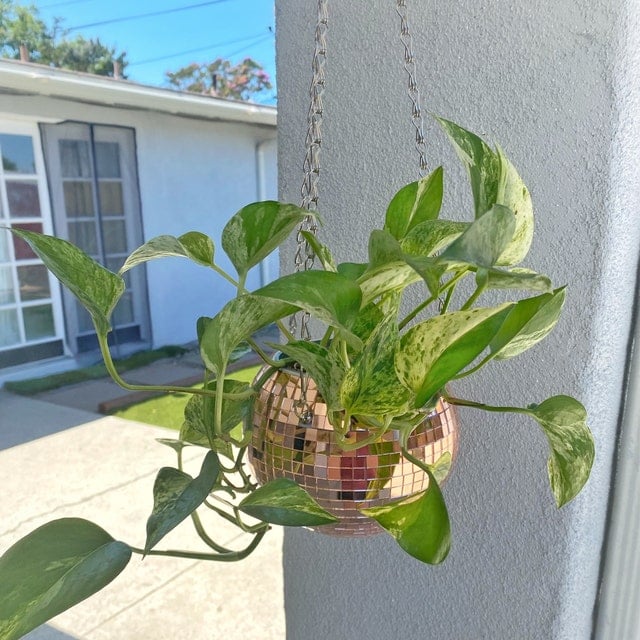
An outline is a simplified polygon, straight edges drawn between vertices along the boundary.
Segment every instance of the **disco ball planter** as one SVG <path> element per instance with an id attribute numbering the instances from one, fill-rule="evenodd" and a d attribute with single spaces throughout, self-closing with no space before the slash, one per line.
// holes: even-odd
<path id="1" fill-rule="evenodd" d="M 399 432 L 391 429 L 373 442 L 369 442 L 371 433 L 367 427 L 354 421 L 353 428 L 347 437 L 351 445 L 347 451 L 336 442 L 333 425 L 329 421 L 327 407 L 312 379 L 307 379 L 306 394 L 302 390 L 300 372 L 292 369 L 281 369 L 273 372 L 258 392 L 252 418 L 252 434 L 248 457 L 256 478 L 262 485 L 278 478 L 287 478 L 297 483 L 322 507 L 339 519 L 337 523 L 314 528 L 319 532 L 333 535 L 362 536 L 377 534 L 383 531 L 376 521 L 363 514 L 359 509 L 379 506 L 427 490 L 429 483 L 428 474 L 403 456 Z M 458 425 L 455 409 L 441 398 L 408 437 L 406 449 L 415 457 L 427 465 L 434 465 L 445 456 L 451 461 L 457 451 Z M 440 483 L 445 479 L 444 473 L 439 479 Z"/>

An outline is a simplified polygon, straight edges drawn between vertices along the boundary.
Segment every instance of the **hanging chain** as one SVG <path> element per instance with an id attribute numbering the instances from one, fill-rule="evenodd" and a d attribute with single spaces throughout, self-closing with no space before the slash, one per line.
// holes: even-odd
<path id="1" fill-rule="evenodd" d="M 315 47 L 312 62 L 312 78 L 309 92 L 310 102 L 307 120 L 307 130 L 305 144 L 305 155 L 303 163 L 303 182 L 301 188 L 301 207 L 312 213 L 317 211 L 318 199 L 318 183 L 320 171 L 319 161 L 322 142 L 322 130 L 323 107 L 322 96 L 325 87 L 326 35 L 328 27 L 328 0 L 318 0 L 317 11 L 317 22 L 315 32 Z M 314 264 L 315 254 L 312 247 L 304 237 L 303 232 L 307 231 L 315 236 L 319 228 L 313 215 L 308 215 L 299 226 L 296 240 L 297 244 L 294 259 L 295 272 L 310 270 Z M 311 424 L 314 415 L 313 410 L 307 399 L 309 379 L 305 371 L 300 366 L 300 399 L 294 403 L 294 409 L 302 424 Z M 290 331 L 294 336 L 299 332 L 301 339 L 307 341 L 311 339 L 309 327 L 310 314 L 303 311 L 300 315 L 300 324 L 298 328 L 298 314 L 294 314 L 290 317 L 289 326 Z"/>
<path id="2" fill-rule="evenodd" d="M 316 212 L 318 200 L 319 160 L 322 141 L 321 129 L 323 113 L 322 95 L 325 87 L 326 35 L 328 27 L 328 0 L 318 0 L 318 13 L 315 34 L 315 46 L 312 63 L 312 78 L 309 91 L 310 103 L 307 120 L 307 131 L 305 143 L 306 152 L 303 164 L 304 177 L 301 189 L 302 207 L 311 212 Z M 312 248 L 303 236 L 303 231 L 307 231 L 315 236 L 318 229 L 315 219 L 309 214 L 298 229 L 294 265 L 295 271 L 308 270 L 313 267 L 315 256 Z M 309 321 L 310 317 L 308 312 L 302 312 L 299 326 L 297 314 L 293 314 L 290 319 L 289 326 L 291 332 L 294 336 L 299 332 L 302 340 L 310 340 Z"/>
<path id="3" fill-rule="evenodd" d="M 415 130 L 415 147 L 418 153 L 419 159 L 419 176 L 424 177 L 428 171 L 428 167 L 426 159 L 426 147 L 424 137 L 424 124 L 420 100 L 420 94 L 416 78 L 417 76 L 415 59 L 412 48 L 412 39 L 409 27 L 407 16 L 406 0 L 396 0 L 396 11 L 400 19 L 400 38 L 404 48 L 404 68 L 408 76 L 408 95 L 412 104 L 411 122 Z"/>

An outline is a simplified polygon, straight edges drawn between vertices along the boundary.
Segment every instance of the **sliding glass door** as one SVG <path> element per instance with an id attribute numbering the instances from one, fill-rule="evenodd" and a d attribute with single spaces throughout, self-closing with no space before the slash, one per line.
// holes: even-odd
<path id="1" fill-rule="evenodd" d="M 112 271 L 117 271 L 131 251 L 142 243 L 142 235 L 135 149 L 134 130 L 127 128 L 79 123 L 65 123 L 56 125 L 43 125 L 42 130 L 56 234 L 67 238 Z M 127 289 L 115 310 L 112 321 L 114 329 L 109 337 L 113 344 L 148 341 L 148 315 L 145 273 L 143 268 L 126 274 Z M 90 351 L 98 346 L 89 315 L 66 291 L 64 301 L 69 347 L 76 353 Z"/>

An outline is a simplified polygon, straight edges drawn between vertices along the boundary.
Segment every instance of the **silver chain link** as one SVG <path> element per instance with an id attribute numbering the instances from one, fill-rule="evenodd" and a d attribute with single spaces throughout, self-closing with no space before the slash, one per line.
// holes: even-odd
<path id="1" fill-rule="evenodd" d="M 320 171 L 319 161 L 322 142 L 322 134 L 321 129 L 323 113 L 322 95 L 325 87 L 326 35 L 328 28 L 328 0 L 318 0 L 317 13 L 317 23 L 315 31 L 315 46 L 312 63 L 312 78 L 309 91 L 310 103 L 307 120 L 307 131 L 305 143 L 306 152 L 303 164 L 304 175 L 301 190 L 302 201 L 301 206 L 311 212 L 316 212 L 318 201 L 318 183 Z M 307 231 L 316 236 L 318 228 L 315 220 L 311 215 L 306 217 L 298 229 L 296 250 L 294 258 L 294 272 L 311 269 L 314 265 L 315 255 L 312 248 L 303 236 L 303 231 Z M 300 322 L 300 337 L 304 340 L 310 340 L 309 321 L 309 313 L 302 312 Z M 289 328 L 294 336 L 298 331 L 298 314 L 294 314 L 290 317 Z"/>
<path id="2" fill-rule="evenodd" d="M 424 136 L 424 125 L 417 79 L 416 63 L 412 47 L 412 40 L 407 15 L 406 0 L 396 0 L 396 11 L 400 19 L 400 38 L 404 48 L 404 68 L 408 76 L 408 95 L 412 104 L 411 122 L 415 130 L 415 147 L 418 153 L 419 159 L 419 176 L 424 177 L 428 171 L 428 165 L 426 159 L 426 148 Z"/>

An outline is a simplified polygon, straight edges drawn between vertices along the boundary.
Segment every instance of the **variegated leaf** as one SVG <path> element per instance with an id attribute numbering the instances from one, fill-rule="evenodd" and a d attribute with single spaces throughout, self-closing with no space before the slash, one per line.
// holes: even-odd
<path id="1" fill-rule="evenodd" d="M 494 308 L 481 308 L 444 314 L 434 317 L 414 326 L 402 337 L 396 359 L 396 371 L 401 381 L 416 394 L 415 405 L 418 408 L 422 406 L 450 380 L 459 372 L 476 359 L 488 345 L 499 329 L 512 305 L 505 304 Z"/>
<path id="2" fill-rule="evenodd" d="M 442 203 L 443 193 L 443 172 L 442 167 L 438 167 L 429 175 L 416 182 L 406 185 L 395 194 L 387 209 L 385 221 L 385 228 L 398 240 L 403 238 L 417 225 L 427 220 L 432 220 L 438 217 Z"/>

